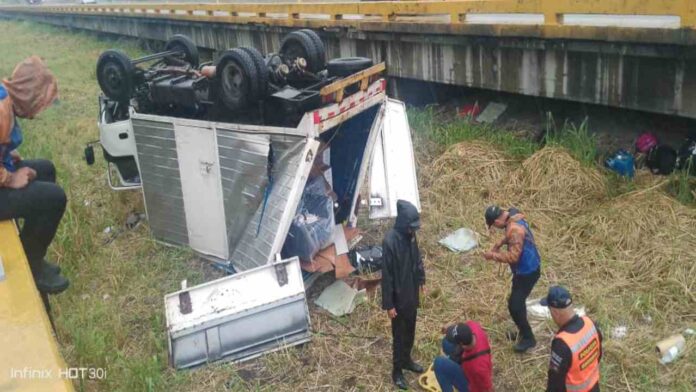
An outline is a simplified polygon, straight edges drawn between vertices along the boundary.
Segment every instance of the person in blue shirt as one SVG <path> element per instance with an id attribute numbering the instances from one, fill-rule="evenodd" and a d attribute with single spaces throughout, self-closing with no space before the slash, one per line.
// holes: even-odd
<path id="1" fill-rule="evenodd" d="M 4 79 L 0 85 L 0 220 L 14 219 L 21 223 L 20 236 L 37 287 L 42 293 L 57 294 L 68 288 L 70 282 L 62 275 L 59 267 L 45 259 L 47 250 L 55 235 L 64 212 L 67 201 L 65 193 L 61 187 L 56 184 L 56 171 L 54 165 L 49 160 L 23 160 L 17 151 L 18 147 L 22 144 L 23 138 L 18 118 L 32 119 L 57 99 L 57 86 L 56 79 L 40 58 L 33 56 L 17 65 L 10 79 Z"/>
<path id="2" fill-rule="evenodd" d="M 535 337 L 527 319 L 526 300 L 532 291 L 540 276 L 541 259 L 531 230 L 523 215 L 515 208 L 504 210 L 494 205 L 487 208 L 485 212 L 485 219 L 489 228 L 494 227 L 505 231 L 505 236 L 492 246 L 490 251 L 483 253 L 485 259 L 509 265 L 512 273 L 512 289 L 508 301 L 509 312 L 519 331 L 517 343 L 513 349 L 520 354 L 536 346 Z M 502 246 L 507 246 L 507 251 L 502 250 Z"/>

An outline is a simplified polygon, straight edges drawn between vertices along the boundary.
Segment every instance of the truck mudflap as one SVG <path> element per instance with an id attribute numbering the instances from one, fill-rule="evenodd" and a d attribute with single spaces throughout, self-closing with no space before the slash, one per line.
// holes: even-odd
<path id="1" fill-rule="evenodd" d="M 165 303 L 170 361 L 175 368 L 188 368 L 219 360 L 228 361 L 241 361 L 250 359 L 281 348 L 301 344 L 310 340 L 310 323 L 299 259 L 295 258 L 275 261 L 266 265 L 170 294 L 165 297 Z"/>

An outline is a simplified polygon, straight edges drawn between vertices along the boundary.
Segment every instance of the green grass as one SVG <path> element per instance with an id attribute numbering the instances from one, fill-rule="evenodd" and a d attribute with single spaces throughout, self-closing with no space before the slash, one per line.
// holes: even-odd
<path id="1" fill-rule="evenodd" d="M 597 163 L 598 149 L 598 141 L 596 135 L 590 132 L 588 126 L 588 119 L 586 118 L 578 125 L 571 123 L 565 122 L 561 128 L 557 127 L 550 113 L 547 116 L 545 141 L 547 145 L 564 147 L 577 159 L 586 166 L 592 166 Z"/>

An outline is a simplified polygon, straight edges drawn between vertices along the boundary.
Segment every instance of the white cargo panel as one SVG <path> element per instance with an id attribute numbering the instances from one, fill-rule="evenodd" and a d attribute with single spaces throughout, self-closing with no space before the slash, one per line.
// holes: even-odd
<path id="1" fill-rule="evenodd" d="M 292 258 L 253 269 L 167 295 L 165 302 L 170 358 L 170 362 L 177 368 L 187 368 L 218 360 L 238 361 L 252 358 L 276 349 L 303 343 L 310 339 L 310 323 L 301 271 L 298 258 Z"/>

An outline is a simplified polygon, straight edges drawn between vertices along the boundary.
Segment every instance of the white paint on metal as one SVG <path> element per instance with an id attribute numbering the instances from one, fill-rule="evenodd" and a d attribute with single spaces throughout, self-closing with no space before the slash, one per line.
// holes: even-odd
<path id="1" fill-rule="evenodd" d="M 567 25 L 602 27 L 654 28 L 676 29 L 681 27 L 681 19 L 679 16 L 661 15 L 635 15 L 601 14 L 564 14 L 562 17 L 562 24 Z"/>
<path id="2" fill-rule="evenodd" d="M 196 327 L 213 320 L 240 313 L 250 309 L 304 293 L 304 287 L 298 258 L 294 258 L 280 263 L 285 265 L 287 273 L 287 284 L 280 286 L 274 267 L 275 263 L 252 269 L 172 293 L 165 296 L 165 304 L 167 327 L 170 334 L 175 336 L 188 329 Z M 188 293 L 191 305 L 191 312 L 187 314 L 182 313 L 180 307 L 180 297 L 181 293 Z"/>
<path id="3" fill-rule="evenodd" d="M 464 20 L 465 23 L 474 24 L 498 24 L 521 25 L 544 25 L 544 14 L 522 13 L 466 13 Z"/>
<path id="4" fill-rule="evenodd" d="M 370 199 L 380 199 L 382 203 L 371 203 L 369 215 L 371 219 L 379 219 L 397 216 L 396 204 L 399 199 L 407 200 L 421 210 L 412 140 L 404 102 L 389 99 L 386 105 L 385 118 L 374 148 L 370 170 Z"/>
<path id="5" fill-rule="evenodd" d="M 220 168 L 216 134 L 214 129 L 188 126 L 174 122 L 174 128 L 181 180 L 189 243 L 191 248 L 201 253 L 227 259 L 229 252 L 226 231 L 225 215 L 220 177 Z"/>

